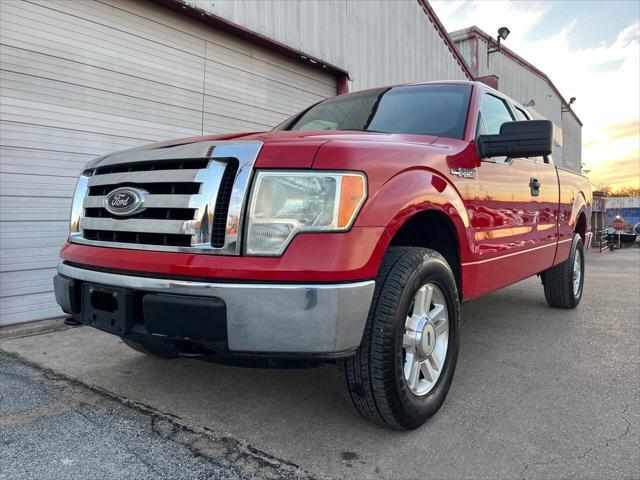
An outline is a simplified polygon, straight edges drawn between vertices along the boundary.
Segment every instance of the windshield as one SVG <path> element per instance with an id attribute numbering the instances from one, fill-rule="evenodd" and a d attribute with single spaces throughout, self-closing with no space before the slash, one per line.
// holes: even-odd
<path id="1" fill-rule="evenodd" d="M 372 90 L 336 97 L 317 104 L 281 124 L 275 130 L 350 130 L 405 134 L 422 134 L 462 139 L 465 125 L 471 90 L 471 85 L 453 84 L 432 84 L 426 85 L 406 86 Z"/>

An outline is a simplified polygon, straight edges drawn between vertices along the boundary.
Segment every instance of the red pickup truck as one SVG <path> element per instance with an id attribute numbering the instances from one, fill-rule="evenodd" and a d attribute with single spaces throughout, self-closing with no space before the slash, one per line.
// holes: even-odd
<path id="1" fill-rule="evenodd" d="M 347 401 L 364 417 L 396 429 L 416 428 L 439 409 L 452 382 L 459 346 L 461 321 L 460 304 L 533 275 L 540 275 L 549 306 L 574 309 L 582 299 L 585 252 L 590 240 L 591 184 L 586 178 L 553 165 L 551 121 L 531 119 L 521 105 L 483 84 L 472 82 L 433 82 L 372 89 L 325 100 L 292 117 L 270 132 L 197 137 L 161 143 L 104 156 L 89 163 L 78 180 L 73 201 L 69 239 L 63 247 L 54 286 L 58 303 L 75 321 L 120 336 L 131 348 L 161 357 L 194 356 L 221 362 L 251 362 L 269 366 L 335 362 Z"/>

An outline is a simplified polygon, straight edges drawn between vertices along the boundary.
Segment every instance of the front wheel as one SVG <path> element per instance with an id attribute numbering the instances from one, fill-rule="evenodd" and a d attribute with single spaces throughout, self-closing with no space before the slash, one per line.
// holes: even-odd
<path id="1" fill-rule="evenodd" d="M 452 381 L 458 354 L 460 331 L 460 305 L 454 276 L 448 264 L 440 254 L 432 250 L 414 247 L 396 247 L 390 249 L 385 257 L 378 276 L 372 304 L 360 347 L 354 356 L 338 362 L 339 378 L 346 398 L 360 415 L 382 425 L 397 429 L 414 429 L 421 425 L 441 407 Z"/>
<path id="2" fill-rule="evenodd" d="M 582 239 L 579 234 L 574 234 L 569 257 L 563 262 L 547 270 L 542 273 L 542 280 L 546 300 L 549 306 L 557 308 L 573 309 L 580 303 L 583 291 L 584 281 L 584 251 Z"/>

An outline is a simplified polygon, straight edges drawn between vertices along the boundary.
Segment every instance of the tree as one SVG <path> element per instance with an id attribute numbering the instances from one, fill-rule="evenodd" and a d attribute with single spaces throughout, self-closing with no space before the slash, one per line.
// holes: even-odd
<path id="1" fill-rule="evenodd" d="M 635 197 L 640 196 L 640 187 L 622 187 L 615 189 L 608 185 L 603 183 L 595 185 L 594 191 L 602 192 L 611 197 Z"/>
<path id="2" fill-rule="evenodd" d="M 603 183 L 598 183 L 595 187 L 594 191 L 601 192 L 608 196 L 611 194 L 612 190 L 611 186 Z"/>
<path id="3" fill-rule="evenodd" d="M 640 196 L 640 187 L 621 187 L 609 193 L 609 196 L 618 197 L 636 197 Z"/>

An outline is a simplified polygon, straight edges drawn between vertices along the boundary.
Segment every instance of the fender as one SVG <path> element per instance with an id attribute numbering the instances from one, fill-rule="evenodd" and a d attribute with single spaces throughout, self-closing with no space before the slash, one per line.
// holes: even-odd
<path id="1" fill-rule="evenodd" d="M 450 219 L 458 239 L 458 255 L 461 263 L 472 261 L 474 248 L 469 218 L 461 196 L 453 183 L 442 174 L 458 164 L 454 160 L 465 153 L 469 147 L 468 142 L 449 139 L 445 142 L 433 143 L 438 139 L 427 139 L 427 143 L 418 143 L 415 138 L 399 138 L 391 145 L 385 135 L 381 140 L 364 142 L 350 141 L 332 141 L 322 146 L 319 150 L 313 165 L 313 169 L 342 169 L 363 171 L 367 173 L 368 197 L 355 222 L 355 227 L 384 227 L 388 235 L 379 245 L 385 252 L 394 236 L 414 215 L 427 211 L 440 211 Z M 465 272 L 461 272 L 465 280 L 465 289 L 476 282 Z M 379 268 L 382 258 L 371 258 L 370 262 L 376 262 L 375 269 Z"/>
<path id="2" fill-rule="evenodd" d="M 398 231 L 411 219 L 418 214 L 429 211 L 441 212 L 450 219 L 458 240 L 457 248 L 460 261 L 460 270 L 463 298 L 468 298 L 475 281 L 475 269 L 463 268 L 463 264 L 472 259 L 473 246 L 471 242 L 470 222 L 463 201 L 456 189 L 443 177 L 432 171 L 420 168 L 405 171 L 394 177 L 372 196 L 361 212 L 356 224 L 362 226 L 385 226 L 388 235 L 384 247 L 385 251 Z"/>
<path id="3" fill-rule="evenodd" d="M 571 234 L 576 231 L 580 217 L 580 216 L 584 214 L 585 220 L 585 232 L 580 232 L 584 242 L 585 240 L 584 234 L 589 231 L 590 217 L 590 204 L 585 197 L 584 192 L 580 191 L 575 197 L 571 209 L 570 217 L 568 223 L 568 228 L 571 232 Z"/>
<path id="4" fill-rule="evenodd" d="M 455 188 L 445 179 L 440 175 L 432 171 L 420 168 L 407 170 L 394 177 L 372 196 L 363 208 L 356 222 L 357 226 L 384 226 L 389 234 L 389 242 L 406 222 L 416 214 L 432 210 L 438 211 L 446 215 L 452 222 L 459 240 L 459 251 L 461 261 L 471 261 L 473 248 L 469 240 L 470 222 L 462 199 Z"/>
<path id="5" fill-rule="evenodd" d="M 589 207 L 584 192 L 580 191 L 575 197 L 571 210 L 571 214 L 569 220 L 569 225 L 574 232 L 579 218 L 582 213 L 586 214 L 585 215 L 585 219 L 588 223 L 587 224 L 587 228 L 589 221 L 589 216 L 587 215 L 587 211 Z"/>
<path id="6" fill-rule="evenodd" d="M 560 185 L 559 214 L 558 244 L 554 261 L 555 265 L 567 259 L 570 253 L 571 241 L 581 214 L 584 214 L 586 223 L 585 228 L 587 232 L 589 230 L 591 210 L 591 193 L 589 180 L 584 177 L 567 172 L 560 168 L 557 169 Z"/>

